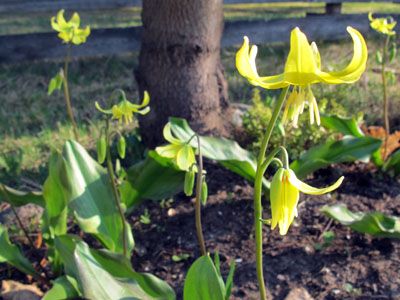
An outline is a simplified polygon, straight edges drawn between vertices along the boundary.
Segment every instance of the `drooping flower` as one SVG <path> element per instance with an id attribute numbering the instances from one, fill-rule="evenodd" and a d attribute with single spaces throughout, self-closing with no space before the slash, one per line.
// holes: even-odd
<path id="1" fill-rule="evenodd" d="M 339 71 L 331 72 L 322 71 L 320 54 L 315 43 L 309 43 L 305 34 L 297 27 L 291 31 L 290 46 L 290 50 L 288 55 L 283 73 L 271 76 L 259 76 L 256 65 L 257 46 L 253 45 L 250 50 L 249 43 L 249 39 L 244 36 L 244 42 L 242 46 L 238 51 L 236 55 L 236 65 L 239 73 L 247 79 L 253 85 L 262 87 L 266 89 L 278 89 L 293 86 L 292 92 L 289 96 L 284 113 L 284 120 L 291 119 L 295 128 L 300 113 L 302 113 L 306 104 L 310 107 L 310 124 L 315 123 L 320 124 L 319 112 L 317 103 L 311 89 L 311 85 L 319 82 L 331 84 L 352 83 L 358 80 L 361 76 L 365 69 L 368 56 L 367 46 L 363 37 L 358 31 L 351 27 L 346 28 L 352 38 L 354 46 L 354 53 L 351 61 L 345 68 Z"/>
<path id="2" fill-rule="evenodd" d="M 90 26 L 87 26 L 83 29 L 79 28 L 80 24 L 80 18 L 79 14 L 75 12 L 72 16 L 70 20 L 67 22 L 64 17 L 64 11 L 63 9 L 58 12 L 56 17 L 51 17 L 51 26 L 55 31 L 59 32 L 58 37 L 66 43 L 72 43 L 78 45 L 86 42 L 87 37 L 90 35 Z"/>
<path id="3" fill-rule="evenodd" d="M 161 156 L 172 159 L 177 167 L 182 170 L 188 172 L 191 170 L 197 171 L 195 166 L 196 162 L 195 156 L 195 152 L 192 146 L 187 142 L 181 141 L 172 135 L 170 123 L 167 123 L 163 130 L 163 136 L 170 144 L 163 146 L 158 147 L 154 150 Z"/>
<path id="4" fill-rule="evenodd" d="M 294 219 L 298 215 L 297 206 L 300 192 L 312 195 L 321 195 L 332 191 L 338 188 L 341 184 L 344 178 L 345 177 L 340 177 L 334 184 L 328 187 L 319 189 L 311 186 L 299 180 L 291 169 L 279 168 L 273 178 L 271 184 L 270 193 L 271 213 L 272 217 L 271 222 L 271 229 L 274 229 L 278 224 L 280 234 L 285 235 Z"/>
<path id="5" fill-rule="evenodd" d="M 397 22 L 393 20 L 390 18 L 373 18 L 372 13 L 369 13 L 368 17 L 370 21 L 370 25 L 372 29 L 376 30 L 376 31 L 389 36 L 395 35 L 396 32 L 393 30 L 397 23 Z"/>
<path id="6" fill-rule="evenodd" d="M 147 114 L 150 110 L 150 107 L 148 105 L 150 101 L 150 97 L 147 91 L 144 91 L 144 96 L 143 100 L 141 104 L 134 104 L 127 100 L 124 93 L 122 91 L 121 100 L 117 105 L 113 105 L 111 109 L 105 109 L 101 108 L 98 102 L 95 103 L 97 109 L 102 112 L 106 114 L 110 114 L 114 117 L 112 118 L 121 121 L 124 120 L 126 124 L 133 122 L 133 114 L 136 113 L 143 115 Z"/>

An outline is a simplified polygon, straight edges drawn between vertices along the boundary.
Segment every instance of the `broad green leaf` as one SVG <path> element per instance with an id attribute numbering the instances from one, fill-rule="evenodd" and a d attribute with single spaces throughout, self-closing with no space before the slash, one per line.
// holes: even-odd
<path id="1" fill-rule="evenodd" d="M 200 136 L 200 140 L 202 155 L 210 159 L 215 160 L 228 169 L 236 173 L 250 181 L 254 180 L 256 172 L 256 160 L 252 153 L 240 147 L 237 142 L 224 138 L 208 137 Z M 190 141 L 191 146 L 197 149 L 198 145 L 196 138 L 191 139 L 192 136 L 196 134 L 189 126 L 186 120 L 179 118 L 170 118 L 169 121 L 170 122 L 172 131 L 176 137 L 182 141 Z M 268 187 L 268 184 L 265 180 L 264 185 Z"/>
<path id="2" fill-rule="evenodd" d="M 357 120 L 354 118 L 344 118 L 337 116 L 321 116 L 321 125 L 324 127 L 333 131 L 339 132 L 345 135 L 348 135 L 356 137 L 362 137 L 365 135 L 364 134 L 359 126 L 358 127 Z"/>
<path id="3" fill-rule="evenodd" d="M 333 163 L 352 162 L 357 160 L 368 161 L 372 153 L 378 149 L 379 149 L 382 142 L 381 140 L 366 136 L 362 137 L 353 137 L 347 136 L 341 140 L 328 142 L 310 149 L 302 155 L 289 166 L 295 172 L 298 177 L 303 178 L 309 174 L 317 170 L 328 166 Z"/>
<path id="4" fill-rule="evenodd" d="M 143 199 L 160 200 L 168 198 L 182 191 L 184 182 L 185 172 L 177 169 L 176 168 L 170 159 L 161 157 L 154 151 L 149 151 L 147 157 L 142 161 L 131 167 L 127 172 L 127 180 L 121 185 L 120 190 L 122 199 L 128 209 L 137 204 Z"/>
<path id="5" fill-rule="evenodd" d="M 49 174 L 43 186 L 43 196 L 45 200 L 44 223 L 45 231 L 48 231 L 52 239 L 53 239 L 55 235 L 64 235 L 67 231 L 67 226 L 68 200 L 64 193 L 62 184 L 59 175 L 59 170 L 61 170 L 65 167 L 64 165 L 63 159 L 59 153 L 52 153 L 49 162 Z"/>
<path id="6" fill-rule="evenodd" d="M 52 288 L 48 291 L 47 292 L 42 299 L 43 300 L 57 300 L 72 299 L 76 299 L 80 297 L 81 295 L 78 290 L 78 285 L 75 279 L 69 276 L 64 276 L 57 278 L 53 283 L 53 284 Z"/>
<path id="7" fill-rule="evenodd" d="M 0 263 L 6 262 L 16 268 L 22 272 L 36 277 L 39 276 L 34 269 L 32 265 L 29 261 L 21 252 L 18 247 L 11 243 L 8 235 L 7 230 L 4 226 L 0 224 Z"/>
<path id="8" fill-rule="evenodd" d="M 225 287 L 224 283 L 222 279 L 219 275 L 217 270 L 214 264 L 209 255 L 204 255 L 197 259 L 192 265 L 189 270 L 185 280 L 184 287 L 184 300 L 225 300 Z"/>
<path id="9" fill-rule="evenodd" d="M 90 299 L 102 300 L 117 299 L 136 299 L 140 300 L 161 299 L 171 300 L 175 299 L 175 295 L 173 291 L 165 282 L 150 274 L 143 274 L 134 272 L 130 266 L 130 262 L 121 255 L 117 255 L 106 250 L 98 250 L 90 249 L 86 243 L 76 237 L 65 235 L 56 238 L 56 247 L 61 254 L 65 267 L 66 274 L 76 278 L 83 297 Z"/>
<path id="10" fill-rule="evenodd" d="M 64 194 L 75 217 L 79 225 L 84 232 L 93 234 L 102 242 L 104 246 L 111 250 L 119 253 L 123 252 L 123 240 L 122 236 L 123 224 L 118 211 L 112 191 L 112 187 L 106 170 L 93 159 L 80 144 L 74 141 L 67 141 L 64 146 L 62 154 L 64 163 L 59 165 L 58 173 L 63 186 Z M 127 232 L 127 241 L 129 241 L 129 250 L 133 250 L 133 239 L 130 225 L 126 222 Z"/>
<path id="11" fill-rule="evenodd" d="M 48 88 L 48 95 L 51 95 L 54 91 L 55 90 L 60 90 L 62 86 L 63 82 L 63 79 L 61 73 L 59 72 L 51 79 Z"/>
<path id="12" fill-rule="evenodd" d="M 385 171 L 393 171 L 395 176 L 396 176 L 400 175 L 400 150 L 398 150 L 388 158 L 388 159 L 384 165 L 383 168 Z"/>
<path id="13" fill-rule="evenodd" d="M 27 192 L 23 192 L 12 188 L 7 186 L 0 183 L 0 202 L 4 201 L 16 207 L 25 205 L 31 203 L 44 207 L 45 205 L 44 199 L 42 193 L 42 192 L 37 191 Z M 3 194 L 5 193 L 6 195 Z"/>
<path id="14" fill-rule="evenodd" d="M 323 212 L 329 217 L 350 228 L 358 232 L 369 234 L 377 237 L 394 238 L 400 238 L 400 219 L 396 217 L 387 216 L 380 212 L 371 212 L 367 213 L 359 212 L 352 212 L 347 209 L 346 205 L 342 204 L 338 204 L 330 206 L 325 206 L 320 210 Z"/>

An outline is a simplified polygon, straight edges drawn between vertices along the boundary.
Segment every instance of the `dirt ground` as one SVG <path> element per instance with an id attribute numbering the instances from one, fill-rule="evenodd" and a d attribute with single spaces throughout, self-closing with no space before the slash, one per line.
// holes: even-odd
<path id="1" fill-rule="evenodd" d="M 267 286 L 274 299 L 285 299 L 290 292 L 297 288 L 304 288 L 313 299 L 400 299 L 400 244 L 398 240 L 380 239 L 356 233 L 324 216 L 319 210 L 323 205 L 341 202 L 347 204 L 350 209 L 365 211 L 377 210 L 393 215 L 400 215 L 400 182 L 375 170 L 371 166 L 363 164 L 335 166 L 316 173 L 308 182 L 316 186 L 322 186 L 332 183 L 341 175 L 345 176 L 345 181 L 336 193 L 317 197 L 303 195 L 299 207 L 299 215 L 286 236 L 280 237 L 277 231 L 272 232 L 266 227 L 264 233 L 264 260 Z M 224 169 L 208 163 L 209 201 L 202 211 L 205 240 L 209 253 L 218 251 L 221 257 L 223 275 L 228 275 L 228 262 L 235 259 L 237 267 L 234 279 L 234 287 L 231 299 L 258 299 L 255 265 L 252 211 L 252 186 L 239 177 Z M 177 293 L 178 299 L 182 299 L 182 292 L 185 275 L 191 264 L 199 254 L 195 232 L 193 201 L 179 194 L 173 201 L 143 203 L 129 218 L 134 232 L 136 247 L 132 260 L 134 268 L 138 271 L 150 272 L 168 281 Z M 26 278 L 19 272 L 0 265 L 0 279 L 10 278 L 26 282 Z M 336 238 L 328 245 L 320 249 L 317 245 L 322 243 L 322 235 L 323 231 L 333 231 Z M 151 224 L 143 224 L 138 221 L 147 208 L 151 220 Z M 173 260 L 172 255 L 188 254 L 189 258 L 177 262 Z M 269 217 L 269 206 L 265 202 L 265 218 Z"/>
<path id="2" fill-rule="evenodd" d="M 303 195 L 299 207 L 299 216 L 285 237 L 281 237 L 277 231 L 272 232 L 266 227 L 264 238 L 264 260 L 267 285 L 274 299 L 284 299 L 290 291 L 298 287 L 305 288 L 314 299 L 400 299 L 400 244 L 398 240 L 380 239 L 358 234 L 335 222 L 331 222 L 319 210 L 323 205 L 341 202 L 347 204 L 350 209 L 366 211 L 377 210 L 394 215 L 400 215 L 400 183 L 394 179 L 370 169 L 368 165 L 361 164 L 354 166 L 338 166 L 316 173 L 309 182 L 316 186 L 322 186 L 331 183 L 341 175 L 345 176 L 345 181 L 337 193 L 316 197 Z M 205 239 L 209 253 L 219 251 L 226 275 L 228 271 L 228 262 L 233 259 L 237 262 L 232 299 L 258 299 L 255 269 L 254 242 L 252 230 L 252 187 L 241 178 L 223 169 L 208 166 L 210 189 L 209 200 L 202 213 Z M 158 203 L 146 204 L 153 222 L 149 225 L 144 225 L 138 222 L 138 217 L 143 210 L 144 206 L 131 216 L 137 248 L 132 260 L 135 268 L 139 271 L 149 271 L 167 280 L 174 288 L 181 300 L 185 273 L 199 253 L 196 241 L 193 204 L 188 198 L 178 197 L 169 208 L 162 208 Z M 321 250 L 316 250 L 316 244 L 321 242 L 321 233 L 328 230 L 334 232 L 335 237 L 332 243 Z M 172 255 L 189 254 L 190 258 L 180 262 L 173 262 Z M 266 207 L 264 217 L 268 217 L 269 211 Z"/>

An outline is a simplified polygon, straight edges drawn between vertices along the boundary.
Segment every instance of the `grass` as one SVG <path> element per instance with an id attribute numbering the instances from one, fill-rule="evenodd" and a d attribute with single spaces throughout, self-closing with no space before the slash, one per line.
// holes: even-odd
<path id="1" fill-rule="evenodd" d="M 238 4 L 224 5 L 224 16 L 227 21 L 248 20 L 265 20 L 283 18 L 303 17 L 308 13 L 322 13 L 326 10 L 324 3 L 294 2 L 292 3 L 289 2 L 285 3 Z M 97 11 L 84 11 L 80 12 L 81 18 L 83 25 L 90 24 L 92 28 L 111 28 L 137 26 L 141 25 L 141 7 L 133 7 L 129 8 Z M 40 32 L 49 32 L 51 29 L 49 20 L 56 12 L 48 12 L 46 13 L 24 14 L 9 15 L 7 14 L 0 14 L 0 35 L 29 33 Z M 344 14 L 373 12 L 389 14 L 400 14 L 400 5 L 392 3 L 344 3 L 342 10 Z"/>
<path id="2" fill-rule="evenodd" d="M 51 77 L 55 75 L 61 65 L 60 62 L 31 62 L 12 65 L 0 64 L 0 140 L 0 181 L 14 183 L 21 174 L 41 183 L 46 173 L 46 162 L 52 149 L 60 149 L 65 139 L 72 137 L 72 132 L 67 120 L 62 93 L 57 92 L 51 96 L 47 96 L 47 85 Z M 70 85 L 75 113 L 81 127 L 81 143 L 92 150 L 100 127 L 100 115 L 94 108 L 94 101 L 105 101 L 116 87 L 124 89 L 130 99 L 137 99 L 137 90 L 133 72 L 137 64 L 137 53 L 126 56 L 87 59 L 73 62 L 70 67 Z M 334 99 L 348 109 L 349 115 L 364 112 L 368 124 L 380 124 L 381 116 L 381 99 L 380 76 L 371 70 L 377 67 L 372 54 L 379 46 L 379 40 L 367 40 L 371 56 L 366 74 L 355 85 L 340 85 L 336 86 L 318 85 L 312 87 L 317 99 Z M 311 7 L 317 11 L 323 9 L 320 4 L 297 4 L 293 7 L 286 3 L 262 5 L 234 5 L 224 7 L 227 19 L 256 18 L 264 18 L 270 14 L 276 13 L 289 14 L 294 11 L 298 14 L 304 14 Z M 222 49 L 222 58 L 229 86 L 230 101 L 235 102 L 250 103 L 253 88 L 236 72 L 234 64 L 235 48 Z M 258 60 L 261 74 L 275 74 L 282 71 L 288 49 L 286 45 L 277 46 L 261 45 Z M 351 59 L 352 45 L 347 41 L 339 43 L 325 43 L 319 45 L 324 69 L 334 69 L 343 65 Z M 116 14 L 112 21 L 105 15 L 92 15 L 92 19 L 88 17 L 87 21 L 98 20 L 98 25 L 105 20 L 111 24 L 132 24 L 137 21 L 128 18 L 128 12 L 125 18 L 119 18 Z M 390 86 L 389 93 L 392 104 L 392 119 L 400 118 L 400 97 L 396 86 Z M 391 4 L 371 4 L 358 5 L 359 11 L 375 10 L 390 12 L 395 6 Z M 32 20 L 32 30 L 40 31 L 44 25 L 36 20 Z M 0 26 L 2 33 L 19 24 L 16 17 L 14 25 Z M 353 12 L 356 6 L 352 3 L 344 5 L 344 10 Z M 0 18 L 0 24 L 11 24 L 9 20 Z M 398 59 L 392 67 L 399 69 Z M 261 91 L 263 97 L 272 92 Z M 138 17 L 140 12 L 136 11 Z"/>

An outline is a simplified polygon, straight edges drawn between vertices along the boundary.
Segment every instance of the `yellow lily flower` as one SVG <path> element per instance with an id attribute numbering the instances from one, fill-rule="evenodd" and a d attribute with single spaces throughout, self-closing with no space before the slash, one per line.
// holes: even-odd
<path id="1" fill-rule="evenodd" d="M 283 121 L 289 118 L 293 121 L 293 126 L 297 128 L 297 121 L 300 113 L 302 113 L 306 104 L 307 104 L 310 110 L 310 123 L 313 124 L 315 120 L 319 126 L 320 120 L 318 106 L 314 96 L 311 90 L 311 85 L 320 82 L 331 84 L 352 83 L 358 80 L 365 70 L 368 54 L 366 43 L 360 32 L 351 27 L 346 27 L 353 40 L 354 46 L 354 52 L 353 57 L 349 64 L 342 70 L 333 72 L 325 72 L 321 70 L 321 58 L 317 47 L 315 43 L 309 44 L 306 35 L 297 27 L 291 31 L 290 45 L 290 49 L 283 73 L 271 76 L 259 76 L 255 61 L 257 53 L 257 46 L 253 45 L 250 50 L 249 44 L 249 40 L 245 35 L 243 44 L 236 54 L 236 65 L 239 73 L 247 79 L 253 85 L 262 87 L 266 89 L 279 89 L 292 85 L 293 88 L 286 105 L 283 117 Z"/>
<path id="2" fill-rule="evenodd" d="M 150 101 L 150 96 L 146 90 L 144 93 L 144 99 L 140 105 L 132 103 L 125 98 L 125 94 L 123 93 L 121 102 L 115 105 L 113 105 L 111 109 L 103 109 L 96 100 L 95 104 L 96 108 L 103 113 L 112 115 L 114 119 L 119 120 L 121 123 L 123 119 L 127 125 L 133 121 L 133 114 L 136 113 L 143 115 L 147 114 L 150 110 L 150 107 L 148 105 Z"/>
<path id="3" fill-rule="evenodd" d="M 270 192 L 271 214 L 272 214 L 271 225 L 272 231 L 278 224 L 280 235 L 285 235 L 294 219 L 294 217 L 298 217 L 297 206 L 300 192 L 312 195 L 321 195 L 332 191 L 338 188 L 341 184 L 344 178 L 345 177 L 340 177 L 334 184 L 328 187 L 319 189 L 308 185 L 298 179 L 293 171 L 289 169 L 279 168 L 273 178 L 271 184 Z"/>
<path id="4" fill-rule="evenodd" d="M 376 31 L 390 36 L 395 34 L 396 32 L 392 29 L 396 26 L 397 22 L 392 20 L 390 22 L 389 18 L 373 18 L 372 13 L 369 13 L 368 17 L 370 21 L 370 25 L 372 29 L 376 30 Z"/>
<path id="5" fill-rule="evenodd" d="M 80 18 L 79 14 L 75 12 L 72 16 L 70 20 L 67 22 L 64 17 L 64 10 L 60 10 L 57 14 L 57 16 L 51 18 L 51 26 L 55 31 L 59 32 L 58 37 L 66 43 L 70 43 L 71 42 L 76 45 L 82 44 L 82 43 L 86 42 L 87 37 L 90 35 L 90 27 L 88 26 L 83 29 L 79 28 L 80 24 Z"/>
<path id="6" fill-rule="evenodd" d="M 195 167 L 196 161 L 195 156 L 195 152 L 192 146 L 187 142 L 183 142 L 176 138 L 172 135 L 170 123 L 167 123 L 163 130 L 163 136 L 170 144 L 163 146 L 158 147 L 154 150 L 161 156 L 172 159 L 177 167 L 182 170 L 187 172 L 191 170 L 196 171 L 198 170 Z"/>

